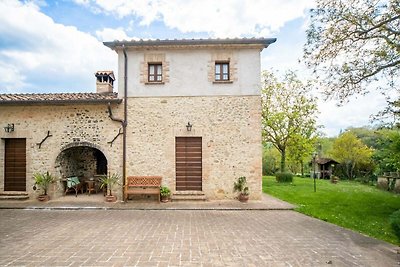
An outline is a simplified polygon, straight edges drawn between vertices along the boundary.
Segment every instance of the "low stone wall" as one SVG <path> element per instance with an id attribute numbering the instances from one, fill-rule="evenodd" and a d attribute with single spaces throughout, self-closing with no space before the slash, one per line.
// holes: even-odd
<path id="1" fill-rule="evenodd" d="M 396 181 L 393 187 L 394 188 L 389 188 L 390 185 L 388 184 L 391 182 L 393 178 L 388 179 L 387 177 L 379 176 L 377 182 L 377 188 L 384 190 L 396 192 L 394 193 L 400 193 L 400 179 L 396 179 Z"/>

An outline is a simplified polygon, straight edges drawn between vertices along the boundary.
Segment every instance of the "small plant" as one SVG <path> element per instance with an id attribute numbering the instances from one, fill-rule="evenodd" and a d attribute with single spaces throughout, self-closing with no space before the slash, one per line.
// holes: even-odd
<path id="1" fill-rule="evenodd" d="M 247 185 L 247 181 L 245 176 L 240 176 L 236 182 L 234 182 L 234 192 L 239 192 L 239 200 L 243 202 L 246 202 L 248 199 L 250 193 Z"/>
<path id="2" fill-rule="evenodd" d="M 166 186 L 161 186 L 160 189 L 160 195 L 163 197 L 169 197 L 171 193 L 170 189 Z"/>
<path id="3" fill-rule="evenodd" d="M 394 232 L 400 242 L 400 210 L 398 210 L 391 214 L 390 219 L 390 223 Z"/>
<path id="4" fill-rule="evenodd" d="M 43 190 L 43 195 L 47 195 L 48 188 L 50 184 L 51 183 L 55 181 L 55 179 L 48 171 L 45 173 L 36 173 L 32 176 L 35 180 L 35 185 L 33 186 L 33 190 L 36 190 L 37 188 L 38 187 Z"/>
<path id="5" fill-rule="evenodd" d="M 160 188 L 161 202 L 164 202 L 165 203 L 169 201 L 169 197 L 171 194 L 171 193 L 170 189 L 166 186 L 161 186 Z"/>
<path id="6" fill-rule="evenodd" d="M 334 175 L 333 174 L 330 178 L 330 182 L 334 184 L 335 184 L 339 181 L 339 177 Z"/>
<path id="7" fill-rule="evenodd" d="M 292 183 L 293 179 L 293 174 L 291 173 L 284 172 L 280 173 L 276 173 L 275 178 L 276 176 L 276 181 L 279 183 Z"/>
<path id="8" fill-rule="evenodd" d="M 112 196 L 112 187 L 117 184 L 120 179 L 120 177 L 118 174 L 114 173 L 114 174 L 105 175 L 100 178 L 100 183 L 101 183 L 100 187 L 101 189 L 106 188 L 107 190 L 107 195 Z"/>

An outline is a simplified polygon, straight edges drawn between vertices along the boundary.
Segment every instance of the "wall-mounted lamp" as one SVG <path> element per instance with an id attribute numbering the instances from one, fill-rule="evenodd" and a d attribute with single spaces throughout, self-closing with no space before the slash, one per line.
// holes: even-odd
<path id="1" fill-rule="evenodd" d="M 9 133 L 14 131 L 14 124 L 12 123 L 13 124 L 9 124 L 5 127 L 4 128 L 5 132 Z"/>
<path id="2" fill-rule="evenodd" d="M 193 125 L 192 124 L 191 125 L 189 121 L 187 125 L 186 124 L 187 131 L 191 131 Z"/>

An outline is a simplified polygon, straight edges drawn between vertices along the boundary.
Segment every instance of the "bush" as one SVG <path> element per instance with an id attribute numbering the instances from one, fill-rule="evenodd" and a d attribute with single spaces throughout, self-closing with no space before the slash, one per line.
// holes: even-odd
<path id="1" fill-rule="evenodd" d="M 397 212 L 392 213 L 392 215 L 390 217 L 390 223 L 394 232 L 400 242 L 400 210 L 395 211 Z"/>
<path id="2" fill-rule="evenodd" d="M 293 174 L 291 173 L 286 172 L 284 173 L 276 173 L 276 181 L 279 183 L 291 183 L 293 180 Z"/>

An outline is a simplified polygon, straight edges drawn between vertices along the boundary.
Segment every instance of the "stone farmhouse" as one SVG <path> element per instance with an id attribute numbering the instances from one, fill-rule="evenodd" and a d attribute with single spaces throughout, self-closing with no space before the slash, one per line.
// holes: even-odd
<path id="1" fill-rule="evenodd" d="M 48 171 L 59 178 L 50 188 L 50 194 L 54 199 L 64 194 L 63 178 L 76 175 L 82 181 L 108 173 L 118 173 L 121 177 L 120 185 L 113 192 L 122 200 L 125 177 L 133 175 L 162 175 L 162 184 L 170 188 L 174 196 L 188 197 L 196 195 L 209 199 L 234 198 L 233 184 L 239 176 L 247 176 L 251 199 L 260 199 L 262 191 L 261 102 L 260 93 L 260 52 L 277 39 L 255 38 L 245 39 L 201 39 L 118 41 L 103 43 L 118 54 L 118 93 L 112 91 L 115 79 L 113 71 L 98 71 L 96 75 L 97 93 L 11 94 L 0 94 L 0 195 L 20 194 L 33 199 L 39 193 L 32 189 L 34 184 L 33 173 Z"/>

